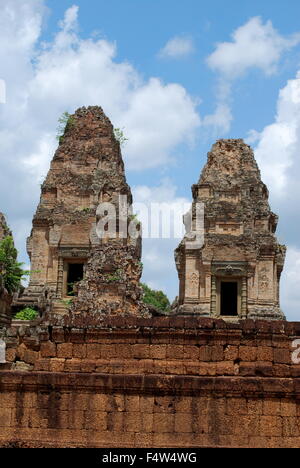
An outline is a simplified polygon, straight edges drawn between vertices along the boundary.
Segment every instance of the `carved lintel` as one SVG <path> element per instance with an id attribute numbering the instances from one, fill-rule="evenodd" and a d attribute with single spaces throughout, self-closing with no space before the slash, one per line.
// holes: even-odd
<path id="1" fill-rule="evenodd" d="M 212 273 L 217 276 L 222 276 L 227 277 L 231 276 L 238 277 L 242 277 L 247 275 L 247 264 L 243 262 L 221 262 L 219 263 L 213 263 L 212 266 Z"/>
<path id="2" fill-rule="evenodd" d="M 59 250 L 59 257 L 64 258 L 85 258 L 88 256 L 90 248 L 62 248 L 60 249 Z"/>

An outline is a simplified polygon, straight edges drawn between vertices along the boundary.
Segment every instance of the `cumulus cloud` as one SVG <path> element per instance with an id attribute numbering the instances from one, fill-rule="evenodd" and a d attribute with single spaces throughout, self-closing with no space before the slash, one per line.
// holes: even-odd
<path id="1" fill-rule="evenodd" d="M 265 25 L 260 17 L 253 17 L 245 24 L 234 31 L 232 35 L 232 41 L 217 44 L 215 51 L 208 57 L 207 62 L 212 69 L 220 73 L 230 79 L 234 79 L 242 75 L 251 68 L 257 68 L 263 71 L 267 76 L 277 71 L 277 66 L 282 55 L 285 51 L 290 49 L 300 42 L 300 34 L 298 33 L 290 37 L 286 38 L 280 35 L 273 26 L 271 21 L 267 21 Z"/>
<path id="2" fill-rule="evenodd" d="M 265 127 L 261 133 L 256 130 L 250 132 L 250 141 L 254 142 L 256 140 L 255 154 L 261 169 L 263 178 L 269 187 L 274 198 L 281 199 L 289 195 L 291 189 L 294 193 L 299 193 L 298 184 L 298 176 L 300 168 L 299 152 L 300 138 L 300 70 L 295 79 L 289 80 L 285 87 L 279 93 L 276 116 L 273 123 Z"/>
<path id="3" fill-rule="evenodd" d="M 232 34 L 232 41 L 228 42 L 218 43 L 214 51 L 206 60 L 208 66 L 218 74 L 217 103 L 216 110 L 212 115 L 205 117 L 204 124 L 215 127 L 216 132 L 228 132 L 232 118 L 230 101 L 233 81 L 243 76 L 252 69 L 260 69 L 267 77 L 277 72 L 279 63 L 282 58 L 283 54 L 300 43 L 300 32 L 289 37 L 285 37 L 279 34 L 273 26 L 271 21 L 263 22 L 260 17 L 253 17 L 246 23 L 235 30 Z"/>
<path id="4" fill-rule="evenodd" d="M 176 36 L 167 41 L 167 42 L 163 48 L 162 48 L 158 54 L 158 58 L 163 58 L 180 59 L 190 55 L 194 52 L 195 49 L 194 44 L 192 39 L 187 37 L 181 36 Z"/>
<path id="5" fill-rule="evenodd" d="M 23 245 L 17 245 L 24 252 L 24 239 L 28 234 L 26 220 L 31 217 L 39 196 L 39 183 L 46 174 L 57 143 L 55 137 L 58 117 L 65 111 L 73 112 L 77 107 L 84 105 L 101 105 L 116 127 L 124 127 L 124 133 L 129 140 L 124 150 L 125 161 L 128 169 L 145 169 L 159 166 L 172 159 L 173 150 L 179 145 L 192 142 L 200 122 L 196 104 L 183 87 L 177 84 L 164 83 L 158 78 L 144 80 L 134 67 L 126 61 L 120 62 L 116 60 L 116 44 L 103 39 L 82 39 L 79 34 L 78 7 L 74 5 L 67 10 L 52 41 L 46 44 L 40 42 L 44 19 L 47 12 L 44 0 L 2 0 L 0 15 L 0 57 L 2 72 L 1 79 L 5 80 L 7 92 L 6 105 L 0 104 L 0 195 L 2 210 L 8 212 L 12 228 L 22 229 Z"/>
<path id="6" fill-rule="evenodd" d="M 153 167 L 167 163 L 172 157 L 172 151 L 182 142 L 192 145 L 195 138 L 195 129 L 199 127 L 200 123 L 199 117 L 195 110 L 195 104 L 183 87 L 177 84 L 173 84 L 163 85 L 161 81 L 157 78 L 153 78 L 144 86 L 140 87 L 132 94 L 130 104 L 127 109 L 120 118 L 121 126 L 126 127 L 126 134 L 129 138 L 124 150 L 124 154 L 131 169 L 143 169 Z"/>
<path id="7" fill-rule="evenodd" d="M 248 142 L 255 143 L 255 155 L 262 173 L 262 178 L 270 190 L 271 207 L 279 214 L 279 228 L 278 233 L 280 241 L 288 246 L 286 262 L 282 280 L 282 306 L 289 319 L 293 318 L 299 320 L 299 313 L 297 309 L 299 302 L 300 252 L 299 233 L 300 207 L 299 203 L 300 193 L 299 179 L 300 167 L 299 149 L 300 145 L 300 70 L 294 79 L 289 80 L 279 93 L 276 114 L 274 118 L 274 122 L 267 126 L 260 132 L 255 129 L 250 132 Z"/>
<path id="8" fill-rule="evenodd" d="M 287 255 L 285 269 L 282 276 L 281 285 L 281 305 L 283 312 L 287 315 L 289 320 L 300 321 L 300 312 L 299 308 L 300 300 L 300 291 L 299 287 L 300 269 L 300 249 L 296 247 L 290 247 L 287 252 Z"/>
<path id="9" fill-rule="evenodd" d="M 75 5 L 71 6 L 66 12 L 63 20 L 59 23 L 61 28 L 64 32 L 68 32 L 78 28 L 78 19 L 79 7 Z"/>

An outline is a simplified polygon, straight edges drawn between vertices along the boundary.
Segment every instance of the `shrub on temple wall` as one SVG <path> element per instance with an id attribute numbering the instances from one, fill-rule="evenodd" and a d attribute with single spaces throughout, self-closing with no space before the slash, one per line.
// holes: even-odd
<path id="1" fill-rule="evenodd" d="M 144 291 L 143 302 L 146 304 L 151 305 L 158 309 L 159 310 L 163 311 L 167 311 L 170 307 L 170 302 L 167 296 L 161 291 L 152 290 L 150 287 L 145 284 L 142 283 L 142 287 Z"/>
<path id="2" fill-rule="evenodd" d="M 14 318 L 18 320 L 22 320 L 26 321 L 35 320 L 38 316 L 38 312 L 35 310 L 31 308 L 28 307 L 20 311 L 16 314 Z"/>
<path id="3" fill-rule="evenodd" d="M 17 258 L 18 252 L 14 245 L 13 240 L 11 236 L 6 236 L 0 243 L 0 274 L 2 286 L 11 294 L 17 291 L 20 287 L 22 278 L 29 273 L 22 269 L 22 263 L 17 262 Z"/>

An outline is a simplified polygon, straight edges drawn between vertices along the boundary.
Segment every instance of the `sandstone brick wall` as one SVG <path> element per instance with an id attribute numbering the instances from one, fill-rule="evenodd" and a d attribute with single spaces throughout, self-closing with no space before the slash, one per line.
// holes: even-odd
<path id="1" fill-rule="evenodd" d="M 0 324 L 9 324 L 11 319 L 11 312 L 12 296 L 11 296 L 4 290 L 1 291 L 1 286 L 0 288 Z"/>
<path id="2" fill-rule="evenodd" d="M 300 335 L 300 323 L 253 321 L 249 320 L 236 324 L 229 324 L 219 320 L 182 317 L 144 319 L 115 317 L 109 319 L 99 328 L 44 327 L 32 329 L 25 327 L 8 329 L 6 335 L 8 364 L 0 366 L 0 445 L 24 444 L 28 446 L 175 447 L 300 447 L 299 425 L 300 365 L 291 363 L 292 341 Z"/>

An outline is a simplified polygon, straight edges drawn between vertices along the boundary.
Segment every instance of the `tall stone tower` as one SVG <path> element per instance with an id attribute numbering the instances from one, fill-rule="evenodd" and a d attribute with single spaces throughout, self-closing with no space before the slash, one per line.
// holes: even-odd
<path id="1" fill-rule="evenodd" d="M 175 257 L 180 283 L 179 300 L 177 312 L 184 314 L 193 314 L 216 317 L 232 320 L 241 318 L 280 319 L 285 318 L 279 307 L 279 282 L 284 263 L 286 247 L 278 244 L 275 234 L 278 218 L 270 209 L 268 201 L 268 189 L 261 180 L 260 173 L 251 148 L 240 139 L 236 140 L 218 140 L 208 155 L 208 160 L 203 170 L 198 183 L 192 187 L 193 198 L 192 221 L 188 227 L 186 236 L 175 251 Z M 203 231 L 203 243 L 198 246 L 190 240 L 199 237 L 198 227 L 201 223 L 195 221 L 197 209 L 202 203 L 204 208 Z"/>
<path id="2" fill-rule="evenodd" d="M 115 137 L 113 126 L 100 107 L 79 108 L 69 119 L 47 176 L 43 184 L 40 202 L 33 220 L 33 228 L 27 244 L 28 253 L 31 260 L 31 274 L 29 287 L 17 303 L 24 305 L 29 304 L 50 310 L 50 314 L 63 314 L 70 303 L 77 310 L 91 308 L 96 312 L 127 313 L 138 313 L 138 300 L 141 294 L 139 280 L 142 272 L 140 263 L 141 249 L 140 237 L 133 240 L 128 236 L 120 238 L 117 225 L 116 234 L 112 240 L 109 233 L 102 236 L 97 235 L 97 209 L 101 203 L 113 204 L 118 214 L 120 195 L 125 199 L 128 206 L 132 204 L 132 195 L 126 181 L 119 143 Z M 130 209 L 126 221 L 130 222 Z M 110 306 L 103 300 L 109 298 Z"/>

